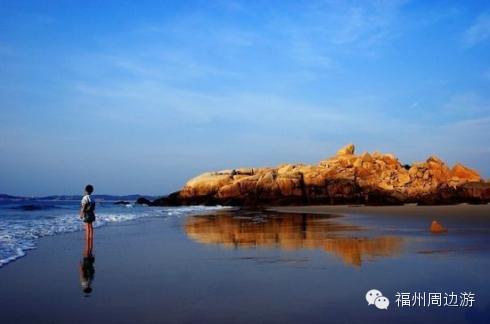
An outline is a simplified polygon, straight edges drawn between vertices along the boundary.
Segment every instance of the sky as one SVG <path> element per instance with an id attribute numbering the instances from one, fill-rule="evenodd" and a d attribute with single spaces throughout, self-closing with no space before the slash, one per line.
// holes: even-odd
<path id="1" fill-rule="evenodd" d="M 490 1 L 223 1 L 0 1 L 0 192 L 22 195 L 79 194 L 87 182 L 94 184 L 97 193 L 162 195 L 180 189 L 186 181 L 202 172 L 248 166 L 273 166 L 283 163 L 315 163 L 331 156 L 343 145 L 354 142 L 357 152 L 378 151 L 395 154 L 404 163 L 423 161 L 433 154 L 450 164 L 461 162 L 478 170 L 484 178 L 490 178 Z"/>

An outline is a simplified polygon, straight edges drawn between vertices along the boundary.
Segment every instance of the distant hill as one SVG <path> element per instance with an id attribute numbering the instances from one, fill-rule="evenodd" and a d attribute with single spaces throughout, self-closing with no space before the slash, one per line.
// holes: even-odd
<path id="1" fill-rule="evenodd" d="M 27 199 L 29 198 L 19 196 L 15 196 L 6 194 L 0 194 L 0 200 L 22 200 Z"/>
<path id="2" fill-rule="evenodd" d="M 0 200 L 55 200 L 60 201 L 81 200 L 82 195 L 53 195 L 37 197 L 31 197 L 15 196 L 7 194 L 0 194 Z M 122 200 L 129 201 L 135 201 L 140 198 L 152 199 L 156 199 L 158 197 L 152 196 L 143 195 L 135 194 L 130 195 L 93 195 L 94 198 L 99 201 L 118 201 Z"/>

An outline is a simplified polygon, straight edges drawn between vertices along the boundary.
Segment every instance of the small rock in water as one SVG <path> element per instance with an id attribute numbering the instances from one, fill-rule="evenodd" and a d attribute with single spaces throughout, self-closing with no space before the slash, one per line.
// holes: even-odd
<path id="1" fill-rule="evenodd" d="M 137 199 L 136 204 L 142 205 L 146 205 L 149 206 L 153 203 L 151 201 L 146 198 L 142 197 L 141 197 Z"/>
<path id="2" fill-rule="evenodd" d="M 116 205 L 128 205 L 131 203 L 127 201 L 118 201 L 113 203 Z"/>
<path id="3" fill-rule="evenodd" d="M 435 220 L 433 220 L 430 227 L 430 232 L 433 233 L 444 233 L 448 230 L 439 223 Z"/>

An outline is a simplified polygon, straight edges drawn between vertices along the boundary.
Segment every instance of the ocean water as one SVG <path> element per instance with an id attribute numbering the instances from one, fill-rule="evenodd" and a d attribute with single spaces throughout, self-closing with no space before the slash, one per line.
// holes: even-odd
<path id="1" fill-rule="evenodd" d="M 79 217 L 80 201 L 38 200 L 0 200 L 0 268 L 15 260 L 26 255 L 26 251 L 36 248 L 38 238 L 83 230 L 83 223 Z M 220 209 L 220 207 L 206 207 L 202 206 L 157 208 L 131 204 L 123 205 L 115 205 L 113 201 L 102 201 L 97 203 L 96 213 L 97 217 L 94 227 L 99 227 L 114 223 L 119 223 L 146 217 L 157 217 L 161 218 L 180 217 L 193 213 Z"/>

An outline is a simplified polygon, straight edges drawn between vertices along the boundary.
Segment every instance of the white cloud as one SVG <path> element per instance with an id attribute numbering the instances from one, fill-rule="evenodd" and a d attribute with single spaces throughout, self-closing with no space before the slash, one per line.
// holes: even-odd
<path id="1" fill-rule="evenodd" d="M 411 109 L 413 109 L 419 106 L 419 102 L 414 102 L 408 107 Z"/>
<path id="2" fill-rule="evenodd" d="M 490 13 L 483 13 L 477 17 L 476 21 L 466 30 L 463 40 L 466 46 L 471 47 L 476 45 L 489 39 L 490 37 Z"/>

